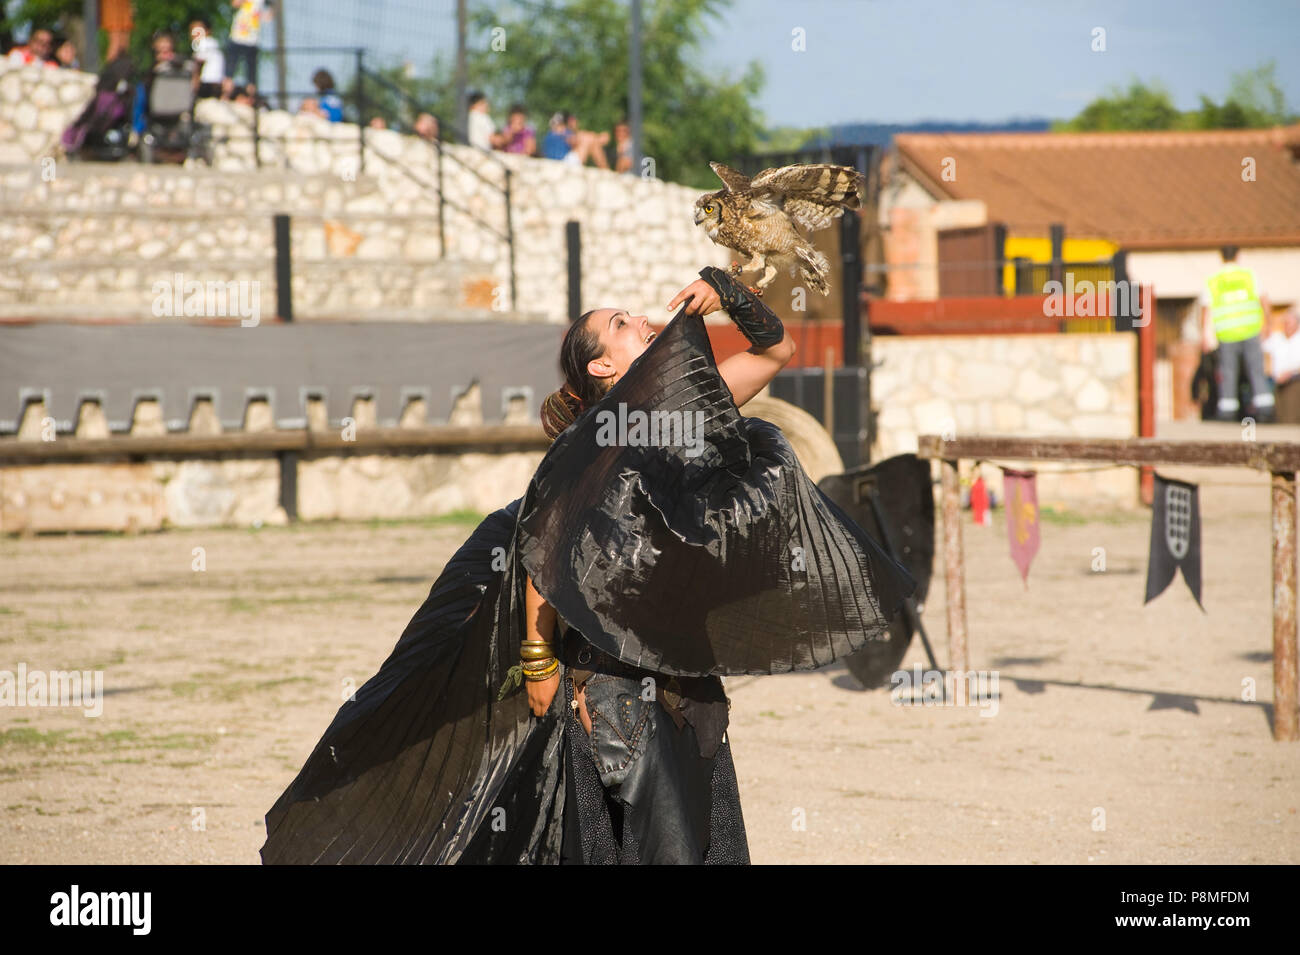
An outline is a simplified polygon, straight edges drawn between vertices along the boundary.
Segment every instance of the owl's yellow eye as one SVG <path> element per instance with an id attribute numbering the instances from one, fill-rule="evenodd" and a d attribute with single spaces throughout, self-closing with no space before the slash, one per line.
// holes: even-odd
<path id="1" fill-rule="evenodd" d="M 707 214 L 712 213 L 713 209 L 714 208 L 712 204 L 706 204 L 703 211 Z"/>

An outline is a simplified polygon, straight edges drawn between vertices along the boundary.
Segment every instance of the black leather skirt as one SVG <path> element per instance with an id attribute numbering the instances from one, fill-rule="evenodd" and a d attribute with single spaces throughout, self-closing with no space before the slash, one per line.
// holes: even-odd
<path id="1" fill-rule="evenodd" d="M 719 678 L 671 677 L 625 664 L 594 649 L 576 630 L 568 630 L 559 654 L 565 667 L 567 782 L 564 835 L 565 863 L 634 863 L 653 864 L 749 863 L 735 772 L 726 738 L 727 701 Z M 575 688 L 584 685 L 592 731 L 589 737 L 575 708 Z"/>

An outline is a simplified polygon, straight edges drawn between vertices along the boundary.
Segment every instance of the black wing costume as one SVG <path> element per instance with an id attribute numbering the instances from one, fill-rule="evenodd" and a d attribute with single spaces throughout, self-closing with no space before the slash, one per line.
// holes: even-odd
<path id="1" fill-rule="evenodd" d="M 486 518 L 446 566 L 380 671 L 343 705 L 299 774 L 268 813 L 265 863 L 559 862 L 565 809 L 563 692 L 543 718 L 532 717 L 524 691 L 507 683 L 522 638 L 525 574 L 565 621 L 599 649 L 630 665 L 683 676 L 773 673 L 817 668 L 887 635 L 888 622 L 915 585 L 910 575 L 808 479 L 780 430 L 764 420 L 742 417 L 716 367 L 702 318 L 681 311 L 607 394 L 560 435 L 543 458 L 524 496 Z M 609 443 L 610 422 L 642 420 L 634 412 L 684 425 L 652 442 L 633 426 Z"/>

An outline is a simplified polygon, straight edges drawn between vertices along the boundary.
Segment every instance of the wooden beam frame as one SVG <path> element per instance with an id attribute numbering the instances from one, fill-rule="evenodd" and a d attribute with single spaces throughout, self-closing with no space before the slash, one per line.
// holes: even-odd
<path id="1" fill-rule="evenodd" d="M 546 449 L 551 443 L 538 424 L 413 427 L 357 428 L 353 440 L 346 440 L 338 430 L 281 429 L 264 431 L 237 431 L 211 435 L 173 434 L 150 436 L 123 436 L 98 439 L 58 438 L 52 441 L 0 439 L 0 464 L 37 464 L 43 462 L 127 457 L 218 457 L 238 453 L 278 454 L 282 452 L 319 453 L 472 450 L 495 448 Z"/>
<path id="2" fill-rule="evenodd" d="M 960 459 L 996 459 L 1040 461 L 1090 461 L 1135 466 L 1178 465 L 1246 467 L 1271 473 L 1274 715 L 1273 732 L 1275 741 L 1300 741 L 1300 688 L 1297 675 L 1297 473 L 1300 469 L 1300 442 L 1173 441 L 1144 438 L 1114 439 L 1066 437 L 1027 438 L 992 435 L 979 435 L 947 439 L 935 434 L 918 437 L 918 456 L 940 461 L 950 667 L 969 669 L 966 635 L 964 572 L 958 467 Z"/>

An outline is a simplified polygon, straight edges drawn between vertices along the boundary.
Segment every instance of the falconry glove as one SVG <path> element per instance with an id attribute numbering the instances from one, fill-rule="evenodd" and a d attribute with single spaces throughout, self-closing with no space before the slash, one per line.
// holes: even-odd
<path id="1" fill-rule="evenodd" d="M 722 307 L 737 325 L 745 337 L 755 346 L 765 348 L 779 343 L 785 336 L 783 325 L 777 315 L 756 296 L 727 272 L 716 267 L 708 266 L 700 271 L 699 276 L 718 293 Z"/>

